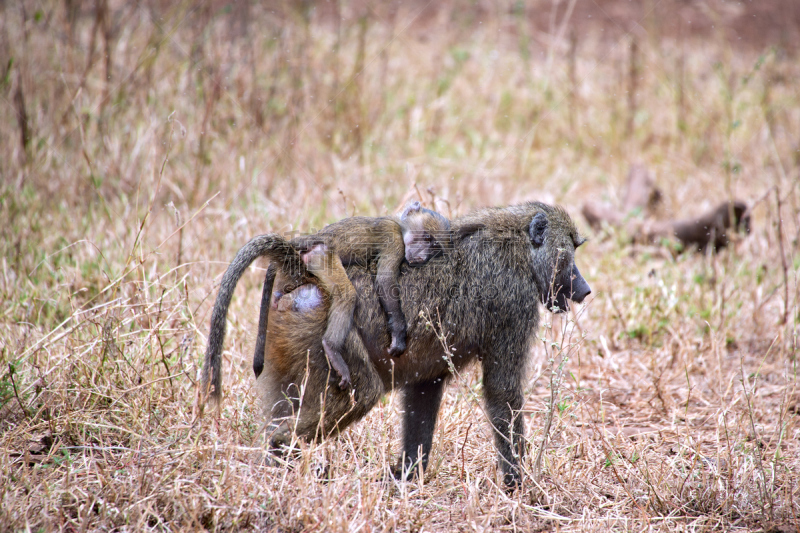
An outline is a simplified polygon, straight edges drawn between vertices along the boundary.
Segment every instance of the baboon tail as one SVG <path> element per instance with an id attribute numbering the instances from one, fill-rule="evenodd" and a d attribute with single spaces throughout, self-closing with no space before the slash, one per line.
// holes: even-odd
<path id="1" fill-rule="evenodd" d="M 200 405 L 209 400 L 217 408 L 221 403 L 221 354 L 226 331 L 226 317 L 235 287 L 246 269 L 259 257 L 266 256 L 273 262 L 277 263 L 284 272 L 291 276 L 301 276 L 306 270 L 301 258 L 293 246 L 283 237 L 277 234 L 265 234 L 253 238 L 239 250 L 223 276 L 212 313 L 210 328 L 202 373 L 200 397 Z"/>

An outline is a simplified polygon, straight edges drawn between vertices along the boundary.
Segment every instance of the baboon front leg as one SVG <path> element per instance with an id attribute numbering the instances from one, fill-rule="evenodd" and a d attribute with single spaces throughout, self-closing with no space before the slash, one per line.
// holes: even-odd
<path id="1" fill-rule="evenodd" d="M 427 465 L 432 444 L 433 435 L 444 388 L 444 379 L 440 378 L 435 380 L 419 384 L 409 385 L 403 388 L 404 421 L 403 426 L 403 455 L 395 471 L 395 477 L 412 477 L 415 473 L 416 467 L 420 463 L 424 471 Z"/>
<path id="2" fill-rule="evenodd" d="M 266 336 L 268 321 L 269 310 L 273 287 L 277 269 L 274 263 L 270 263 L 267 269 L 263 286 L 256 343 L 253 361 L 253 370 L 257 379 L 263 370 L 266 345 Z"/>
<path id="3" fill-rule="evenodd" d="M 407 325 L 401 308 L 400 289 L 397 283 L 400 266 L 404 258 L 403 254 L 393 254 L 385 251 L 378 261 L 376 282 L 378 295 L 381 306 L 387 316 L 391 337 L 391 344 L 387 352 L 392 356 L 400 356 L 406 348 Z M 402 245 L 402 237 L 399 236 L 400 242 L 398 246 Z"/>
<path id="4" fill-rule="evenodd" d="M 517 354 L 528 353 L 523 349 L 508 352 L 515 355 L 500 361 L 496 355 L 483 358 L 483 376 L 485 401 L 495 437 L 495 444 L 498 451 L 500 464 L 504 477 L 504 482 L 508 488 L 517 488 L 521 479 L 521 474 L 519 465 L 524 453 L 524 423 L 520 412 L 523 406 L 524 400 L 521 381 L 522 373 L 520 369 L 524 367 L 523 358 Z"/>

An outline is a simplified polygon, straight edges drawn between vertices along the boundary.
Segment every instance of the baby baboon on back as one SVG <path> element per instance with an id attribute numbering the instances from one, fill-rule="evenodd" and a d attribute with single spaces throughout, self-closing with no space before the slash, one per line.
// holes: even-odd
<path id="1" fill-rule="evenodd" d="M 420 203 L 415 201 L 405 208 L 399 217 L 353 217 L 331 224 L 318 233 L 293 239 L 291 243 L 302 253 L 321 243 L 337 254 L 343 266 L 359 266 L 367 269 L 372 261 L 377 261 L 376 289 L 381 306 L 387 318 L 391 337 L 388 353 L 393 356 L 400 356 L 406 349 L 406 321 L 401 309 L 400 290 L 397 283 L 400 267 L 404 259 L 412 266 L 420 266 L 453 246 L 449 221 L 437 212 L 422 207 Z M 355 292 L 340 295 L 333 292 L 332 296 L 336 313 L 326 330 L 324 339 L 325 353 L 329 360 L 344 361 L 342 357 L 343 342 L 352 326 L 352 318 L 356 303 Z M 257 378 L 261 373 L 266 340 L 266 329 L 275 271 L 267 271 L 262 295 L 261 310 L 253 366 Z M 340 373 L 340 386 L 349 387 L 349 379 Z M 274 305 L 279 305 L 284 291 L 276 291 Z M 319 254 L 317 259 L 323 259 L 325 254 Z"/>
<path id="2" fill-rule="evenodd" d="M 391 334 L 391 344 L 387 352 L 393 356 L 399 356 L 406 348 L 406 322 L 401 310 L 400 294 L 397 279 L 403 259 L 413 266 L 421 265 L 451 246 L 450 222 L 440 214 L 422 207 L 419 202 L 414 202 L 405 208 L 399 217 L 353 217 L 331 224 L 315 235 L 301 237 L 291 241 L 301 251 L 320 242 L 324 243 L 340 257 L 343 266 L 358 265 L 366 269 L 372 260 L 377 260 L 376 286 L 381 305 L 387 317 Z M 333 349 L 341 350 L 341 344 L 334 344 L 335 336 L 329 329 L 328 341 Z M 352 300 L 351 315 L 356 300 Z"/>

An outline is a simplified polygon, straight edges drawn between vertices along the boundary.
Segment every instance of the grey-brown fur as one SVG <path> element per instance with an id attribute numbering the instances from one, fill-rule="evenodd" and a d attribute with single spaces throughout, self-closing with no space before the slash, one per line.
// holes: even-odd
<path id="1" fill-rule="evenodd" d="M 742 202 L 724 202 L 711 211 L 696 219 L 676 221 L 672 223 L 672 231 L 677 239 L 687 248 L 695 247 L 703 252 L 710 243 L 715 251 L 727 246 L 729 241 L 728 234 L 729 227 L 736 231 L 742 230 L 746 233 L 750 233 L 750 216 L 747 209 L 747 205 Z"/>
<path id="2" fill-rule="evenodd" d="M 478 359 L 482 365 L 484 393 L 506 484 L 513 487 L 519 482 L 519 462 L 523 452 L 522 388 L 527 361 L 538 326 L 540 301 L 553 311 L 566 310 L 568 297 L 580 302 L 590 291 L 574 264 L 574 249 L 583 242 L 569 216 L 562 209 L 538 203 L 478 210 L 453 222 L 453 249 L 419 268 L 402 268 L 398 283 L 402 296 L 402 313 L 409 318 L 407 352 L 401 359 L 389 358 L 384 347 L 388 344 L 386 320 L 375 288 L 373 272 L 362 265 L 349 265 L 346 270 L 358 295 L 355 311 L 355 324 L 346 337 L 343 353 L 349 357 L 353 394 L 328 386 L 328 370 L 306 363 L 323 352 L 322 341 L 326 327 L 328 299 L 318 308 L 297 312 L 292 305 L 270 315 L 264 372 L 258 380 L 267 416 L 287 434 L 286 418 L 296 415 L 295 433 L 301 438 L 316 439 L 339 431 L 368 412 L 385 392 L 396 387 L 403 391 L 404 429 L 402 471 L 418 461 L 426 465 L 444 385 L 451 374 L 444 350 L 420 313 L 425 313 L 444 328 L 453 353 L 452 363 L 457 370 Z M 276 284 L 283 285 L 285 273 L 278 271 Z"/>
<path id="3" fill-rule="evenodd" d="M 385 392 L 383 382 L 371 362 L 357 328 L 338 328 L 347 333 L 344 340 L 346 363 L 350 378 L 350 388 L 345 390 L 331 379 L 338 363 L 329 359 L 330 367 L 315 363 L 325 360 L 324 335 L 334 317 L 337 299 L 341 304 L 341 297 L 331 297 L 331 293 L 356 294 L 350 281 L 330 272 L 345 272 L 337 254 L 327 252 L 327 258 L 332 266 L 312 284 L 306 284 L 282 296 L 279 305 L 273 305 L 267 331 L 268 342 L 264 370 L 257 381 L 266 418 L 270 421 L 268 431 L 270 444 L 276 448 L 289 442 L 292 430 L 299 436 L 307 440 L 315 440 L 334 434 L 365 415 Z M 325 304 L 303 311 L 297 311 L 294 302 L 300 292 L 317 291 Z M 278 271 L 275 282 L 278 287 L 283 286 L 285 273 Z M 378 305 L 377 313 L 385 320 L 385 316 Z"/>

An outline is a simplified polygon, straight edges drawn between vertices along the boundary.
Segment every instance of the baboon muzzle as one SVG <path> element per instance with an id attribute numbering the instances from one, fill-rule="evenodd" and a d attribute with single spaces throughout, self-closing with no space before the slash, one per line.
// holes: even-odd
<path id="1" fill-rule="evenodd" d="M 555 284 L 554 289 L 554 295 L 551 291 L 545 294 L 542 301 L 549 310 L 556 313 L 566 312 L 569 308 L 569 300 L 580 304 L 591 293 L 591 289 L 574 264 L 570 271 L 564 271 L 560 274 L 559 279 Z"/>
<path id="2" fill-rule="evenodd" d="M 591 288 L 580 273 L 577 267 L 573 264 L 571 275 L 571 294 L 567 297 L 571 300 L 577 303 L 581 303 L 591 292 Z"/>

